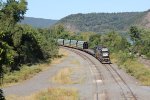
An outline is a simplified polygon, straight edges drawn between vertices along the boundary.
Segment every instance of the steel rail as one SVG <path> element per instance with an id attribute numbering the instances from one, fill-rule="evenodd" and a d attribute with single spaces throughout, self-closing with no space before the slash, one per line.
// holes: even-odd
<path id="1" fill-rule="evenodd" d="M 92 61 L 91 58 L 90 58 L 86 55 L 80 52 L 75 50 L 76 49 L 71 49 L 71 51 L 79 55 L 80 56 L 89 63 L 90 63 L 95 66 L 95 67 L 97 70 L 102 81 L 102 85 L 104 85 L 104 79 L 101 72 L 98 68 L 99 67 L 95 64 L 96 63 Z M 98 83 L 96 82 L 97 78 L 94 74 L 94 78 L 96 83 L 96 99 L 99 100 L 98 86 Z M 106 94 L 107 94 L 106 90 L 103 90 L 103 94 L 104 92 L 105 94 L 107 97 L 105 97 L 105 100 L 108 100 L 108 97 Z M 81 50 L 80 49 L 80 51 L 81 51 Z"/>

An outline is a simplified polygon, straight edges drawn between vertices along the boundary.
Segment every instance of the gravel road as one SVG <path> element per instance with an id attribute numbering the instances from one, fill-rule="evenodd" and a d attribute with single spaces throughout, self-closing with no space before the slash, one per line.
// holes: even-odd
<path id="1" fill-rule="evenodd" d="M 49 88 L 53 87 L 74 88 L 76 88 L 79 92 L 80 96 L 80 100 L 135 100 L 132 98 L 130 98 L 130 94 L 129 90 L 122 81 L 121 78 L 125 81 L 136 97 L 137 100 L 148 100 L 149 97 L 150 99 L 150 87 L 144 86 L 143 86 L 135 79 L 127 74 L 122 70 L 118 69 L 117 65 L 113 64 L 112 65 L 111 64 L 112 68 L 110 66 L 102 64 L 93 57 L 81 51 L 76 50 L 76 52 L 79 52 L 88 57 L 89 57 L 92 62 L 89 61 L 89 59 L 83 57 L 71 51 L 73 50 L 66 48 L 65 49 L 69 55 L 61 62 L 58 64 L 51 65 L 52 67 L 47 70 L 42 72 L 38 74 L 34 77 L 18 85 L 13 86 L 6 88 L 3 89 L 5 94 L 5 96 L 12 95 L 23 96 L 27 96 L 39 91 Z M 57 73 L 64 68 L 73 68 L 74 70 L 72 75 L 71 76 L 72 80 L 80 80 L 82 81 L 78 82 L 71 84 L 64 85 L 52 82 L 52 77 Z M 113 67 L 117 72 L 117 73 L 112 70 Z M 124 93 L 127 98 L 126 97 L 125 99 L 123 95 Z M 105 68 L 108 67 L 109 69 Z M 120 77 L 118 75 L 119 73 Z"/>

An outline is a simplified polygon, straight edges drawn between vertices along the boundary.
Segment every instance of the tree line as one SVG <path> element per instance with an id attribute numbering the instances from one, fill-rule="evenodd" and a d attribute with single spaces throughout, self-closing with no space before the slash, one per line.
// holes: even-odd
<path id="1" fill-rule="evenodd" d="M 49 29 L 42 29 L 34 28 L 28 25 L 22 25 L 17 22 L 19 22 L 23 19 L 25 14 L 27 10 L 27 1 L 25 0 L 8 0 L 6 1 L 0 1 L 0 70 L 2 73 L 2 70 L 7 68 L 10 71 L 19 70 L 22 65 L 25 64 L 31 65 L 36 63 L 48 61 L 57 56 L 58 51 L 58 47 L 55 39 L 57 35 L 53 34 L 56 29 L 55 30 Z"/>
<path id="2" fill-rule="evenodd" d="M 143 29 L 139 27 L 135 26 L 131 26 L 128 30 L 129 31 L 125 34 L 127 35 L 126 37 L 123 35 L 119 33 L 114 31 L 106 33 L 107 34 L 98 34 L 92 35 L 89 39 L 90 46 L 92 47 L 96 45 L 100 45 L 105 46 L 109 48 L 111 52 L 116 52 L 116 53 L 120 51 L 126 55 L 130 56 L 134 57 L 132 56 L 139 55 L 137 56 L 145 55 L 149 60 L 150 56 L 150 30 L 146 29 Z"/>
<path id="3" fill-rule="evenodd" d="M 77 33 L 69 31 L 64 28 L 62 24 L 60 24 L 56 26 L 59 27 L 61 31 L 60 32 L 58 35 L 59 38 L 68 39 L 83 40 L 88 42 L 90 48 L 93 48 L 98 45 L 103 46 L 105 46 L 109 48 L 110 50 L 110 52 L 116 52 L 114 53 L 121 52 L 125 54 L 122 54 L 127 56 L 127 57 L 131 56 L 132 57 L 136 55 L 141 56 L 141 55 L 145 55 L 148 58 L 150 58 L 150 30 L 141 28 L 137 26 L 131 26 L 126 33 L 123 34 L 116 31 L 113 31 L 107 32 L 104 34 L 98 34 L 94 32 L 79 32 Z"/>

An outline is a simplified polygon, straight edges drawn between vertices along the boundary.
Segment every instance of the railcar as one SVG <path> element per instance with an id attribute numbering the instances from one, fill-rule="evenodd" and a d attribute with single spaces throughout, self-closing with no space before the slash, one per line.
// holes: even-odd
<path id="1" fill-rule="evenodd" d="M 64 46 L 68 46 L 69 47 L 71 43 L 71 40 L 65 39 L 64 40 Z"/>
<path id="2" fill-rule="evenodd" d="M 85 41 L 77 41 L 77 48 L 82 49 L 88 49 L 88 43 Z"/>
<path id="3" fill-rule="evenodd" d="M 75 40 L 71 40 L 70 46 L 73 47 L 77 47 L 77 42 L 79 41 Z"/>
<path id="4" fill-rule="evenodd" d="M 110 65 L 111 62 L 109 56 L 109 52 L 108 48 L 101 46 L 97 46 L 93 49 L 88 49 L 88 43 L 85 41 L 72 40 L 64 39 L 58 39 L 57 41 L 59 45 L 68 47 L 78 49 L 83 51 L 93 56 L 98 59 L 101 63 L 109 63 Z"/>
<path id="5" fill-rule="evenodd" d="M 64 39 L 58 39 L 57 41 L 58 45 L 63 46 L 64 44 Z"/>

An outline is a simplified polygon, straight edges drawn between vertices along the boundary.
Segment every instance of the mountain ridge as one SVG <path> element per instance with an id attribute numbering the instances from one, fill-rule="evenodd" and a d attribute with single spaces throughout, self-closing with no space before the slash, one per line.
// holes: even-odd
<path id="1" fill-rule="evenodd" d="M 47 28 L 55 24 L 58 20 L 49 19 L 39 18 L 29 17 L 25 17 L 21 22 L 21 24 L 27 24 L 37 28 Z"/>
<path id="2" fill-rule="evenodd" d="M 129 28 L 130 26 L 134 25 L 146 28 L 150 28 L 150 10 L 142 12 L 128 12 L 110 13 L 93 13 L 81 14 L 83 13 L 73 14 L 69 15 L 59 20 L 46 19 L 42 18 L 26 17 L 21 22 L 21 24 L 28 24 L 34 27 L 39 28 L 48 28 L 52 26 L 54 26 L 60 24 L 64 25 L 65 28 L 70 31 L 75 32 L 88 32 L 105 33 L 111 31 L 117 31 L 126 32 Z"/>
<path id="3" fill-rule="evenodd" d="M 63 18 L 56 23 L 56 25 L 59 24 L 65 25 L 63 26 L 70 31 L 77 32 L 90 32 L 103 33 L 114 30 L 115 31 L 126 31 L 128 30 L 130 26 L 134 25 L 139 26 L 150 28 L 150 11 L 148 10 L 149 11 L 139 12 L 131 12 L 113 13 L 90 13 L 84 14 L 80 13 L 76 14 L 72 14 Z"/>

